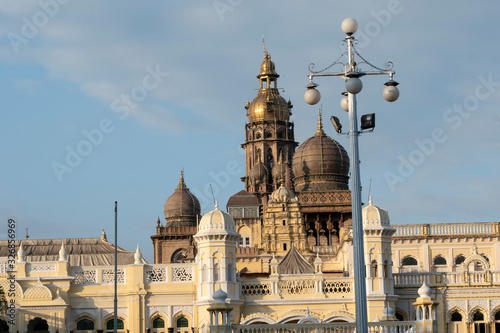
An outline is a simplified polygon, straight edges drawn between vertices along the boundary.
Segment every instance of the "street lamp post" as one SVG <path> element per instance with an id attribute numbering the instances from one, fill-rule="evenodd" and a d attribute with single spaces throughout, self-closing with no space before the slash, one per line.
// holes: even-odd
<path id="1" fill-rule="evenodd" d="M 366 294 L 364 252 L 362 217 L 360 171 L 359 164 L 358 137 L 360 133 L 358 129 L 357 117 L 356 94 L 362 90 L 363 85 L 360 77 L 368 75 L 389 75 L 389 81 L 385 83 L 386 87 L 383 92 L 383 97 L 391 103 L 399 98 L 398 82 L 393 81 L 393 65 L 390 61 L 386 69 L 374 66 L 361 56 L 353 45 L 357 42 L 353 35 L 357 30 L 359 24 L 352 18 L 346 18 L 342 23 L 341 28 L 347 35 L 342 43 L 346 44 L 347 50 L 331 65 L 320 71 L 314 71 L 314 64 L 309 65 L 309 83 L 304 98 L 307 103 L 313 105 L 318 103 L 321 97 L 316 84 L 312 81 L 313 77 L 330 76 L 336 76 L 344 79 L 347 91 L 341 101 L 341 108 L 349 112 L 350 164 L 351 181 L 354 260 L 355 305 L 356 315 L 356 333 L 368 333 Z M 360 60 L 359 64 L 365 64 L 370 67 L 370 71 L 362 71 L 355 61 L 355 54 Z M 333 72 L 327 71 L 335 65 L 343 65 L 343 72 Z M 334 122 L 337 132 L 341 132 L 340 127 Z M 372 126 L 361 126 L 361 128 L 374 128 L 374 121 Z M 346 56 L 348 61 L 342 61 Z"/>

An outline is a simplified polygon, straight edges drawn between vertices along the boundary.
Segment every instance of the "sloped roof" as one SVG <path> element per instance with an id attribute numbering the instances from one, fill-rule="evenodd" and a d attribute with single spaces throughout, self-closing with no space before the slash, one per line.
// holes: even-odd
<path id="1" fill-rule="evenodd" d="M 68 260 L 70 266 L 107 266 L 114 265 L 114 244 L 108 242 L 103 238 L 73 238 L 69 239 L 35 239 L 21 240 L 26 254 L 26 261 L 31 262 L 58 261 L 61 244 L 64 242 Z M 135 252 L 128 251 L 118 247 L 117 249 L 118 261 L 118 265 L 126 265 L 135 263 L 134 256 Z M 0 240 L 0 257 L 8 257 L 8 248 L 6 240 Z M 21 241 L 16 241 L 16 253 L 19 248 Z M 147 263 L 143 258 L 143 263 Z"/>
<path id="2" fill-rule="evenodd" d="M 239 192 L 230 197 L 230 198 L 227 203 L 227 207 L 234 206 L 259 206 L 260 204 L 259 200 L 257 197 L 250 193 L 244 190 L 243 190 Z"/>
<path id="3" fill-rule="evenodd" d="M 301 253 L 292 245 L 286 256 L 282 260 L 279 264 L 277 270 L 278 274 L 310 274 L 314 273 L 314 269 L 307 261 Z"/>

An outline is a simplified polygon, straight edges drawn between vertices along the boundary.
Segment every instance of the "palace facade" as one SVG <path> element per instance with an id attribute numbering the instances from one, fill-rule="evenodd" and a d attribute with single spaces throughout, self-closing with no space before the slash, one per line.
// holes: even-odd
<path id="1" fill-rule="evenodd" d="M 242 147 L 245 151 L 244 188 L 229 199 L 225 210 L 218 207 L 202 216 L 198 199 L 189 191 L 182 171 L 178 185 L 164 205 L 164 220 L 157 219 L 155 234 L 151 236 L 154 249 L 154 263 L 146 263 L 138 247 L 134 253 L 119 248 L 117 276 L 114 272 L 114 246 L 107 241 L 104 231 L 100 238 L 18 241 L 15 268 L 9 266 L 7 241 L 0 241 L 0 283 L 8 301 L 16 309 L 1 316 L 0 323 L 5 332 L 113 332 L 114 280 L 118 286 L 118 332 L 148 333 L 159 332 L 197 333 L 238 331 L 261 332 L 270 328 L 296 331 L 298 327 L 353 330 L 355 319 L 351 202 L 349 186 L 349 157 L 345 149 L 323 131 L 321 113 L 314 134 L 300 145 L 294 139 L 294 124 L 290 121 L 293 105 L 281 97 L 277 88 L 278 73 L 267 50 L 257 76 L 259 90 L 254 100 L 245 104 L 247 120 Z M 363 220 L 368 316 L 370 331 L 467 332 L 500 332 L 500 222 L 478 223 L 391 225 L 387 211 L 375 205 L 371 197 L 363 210 Z"/>

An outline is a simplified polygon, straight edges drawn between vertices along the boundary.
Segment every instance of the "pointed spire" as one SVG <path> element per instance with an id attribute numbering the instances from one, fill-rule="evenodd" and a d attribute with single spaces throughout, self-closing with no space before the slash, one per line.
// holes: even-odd
<path id="1" fill-rule="evenodd" d="M 143 264 L 143 260 L 142 262 L 143 257 L 139 247 L 139 244 L 137 244 L 136 253 L 135 251 L 134 258 L 134 264 L 137 265 Z"/>
<path id="2" fill-rule="evenodd" d="M 177 186 L 176 190 L 180 190 L 185 189 L 187 188 L 184 181 L 183 170 L 182 168 L 180 172 L 180 177 L 178 186 Z"/>
<path id="3" fill-rule="evenodd" d="M 61 244 L 61 247 L 59 251 L 59 257 L 58 261 L 61 262 L 67 261 L 67 252 L 65 248 L 64 239 Z"/>
<path id="4" fill-rule="evenodd" d="M 325 134 L 323 130 L 322 119 L 321 109 L 322 108 L 318 109 L 318 125 L 317 130 L 315 134 L 316 135 L 323 135 Z"/>
<path id="5" fill-rule="evenodd" d="M 17 262 L 20 263 L 24 263 L 25 261 L 26 254 L 25 252 L 23 243 L 21 241 L 19 249 L 17 253 Z"/>
<path id="6" fill-rule="evenodd" d="M 371 194 L 369 197 L 369 205 L 373 205 L 372 198 Z"/>
<path id="7" fill-rule="evenodd" d="M 157 223 L 157 227 L 161 227 L 161 224 L 159 216 L 158 215 Z"/>
<path id="8" fill-rule="evenodd" d="M 101 240 L 108 242 L 107 241 L 107 236 L 104 230 L 105 229 L 102 229 Z"/>

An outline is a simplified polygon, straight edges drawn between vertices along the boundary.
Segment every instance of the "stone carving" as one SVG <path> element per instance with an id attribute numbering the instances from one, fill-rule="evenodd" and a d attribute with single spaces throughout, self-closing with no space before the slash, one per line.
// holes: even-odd
<path id="1" fill-rule="evenodd" d="M 24 296 L 25 299 L 38 300 L 52 300 L 52 294 L 50 290 L 42 284 L 40 280 L 36 283 L 25 291 Z"/>
<path id="2" fill-rule="evenodd" d="M 173 267 L 172 272 L 172 282 L 188 282 L 193 280 L 193 272 L 192 267 Z"/>
<path id="3" fill-rule="evenodd" d="M 193 312 L 192 311 L 192 307 L 190 306 L 173 306 L 172 308 L 172 312 L 173 316 L 174 316 L 181 312 L 184 312 L 192 316 Z"/>
<path id="4" fill-rule="evenodd" d="M 166 268 L 164 267 L 159 267 L 155 268 L 151 268 L 146 270 L 146 279 L 147 283 L 166 282 L 167 280 L 166 272 Z"/>
<path id="5" fill-rule="evenodd" d="M 39 263 L 30 263 L 28 267 L 28 271 L 31 272 L 45 272 L 56 271 L 56 267 L 55 264 Z"/>
<path id="6" fill-rule="evenodd" d="M 95 269 L 80 269 L 82 270 L 77 270 L 73 271 L 73 276 L 75 277 L 74 282 L 75 285 L 86 285 L 97 284 L 97 270 Z"/>
<path id="7" fill-rule="evenodd" d="M 168 317 L 168 312 L 169 314 L 168 307 L 169 306 L 149 306 L 147 307 L 148 311 L 148 316 L 149 318 L 156 313 L 160 313 L 164 315 L 166 317 Z"/>
<path id="8" fill-rule="evenodd" d="M 102 272 L 102 284 L 114 284 L 114 269 L 103 269 Z M 125 273 L 124 269 L 118 269 L 117 272 L 117 284 L 124 284 L 125 282 Z"/>

